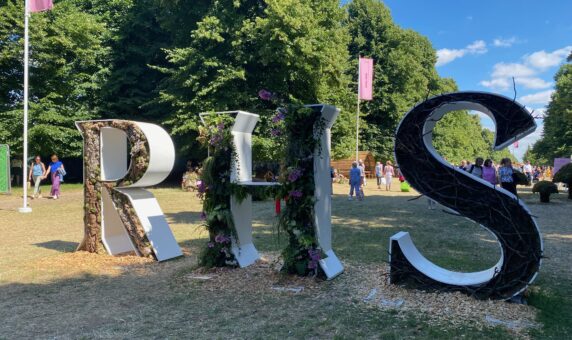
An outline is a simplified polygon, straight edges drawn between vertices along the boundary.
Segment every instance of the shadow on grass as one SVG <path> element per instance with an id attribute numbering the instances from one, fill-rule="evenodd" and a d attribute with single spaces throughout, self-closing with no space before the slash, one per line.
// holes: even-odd
<path id="1" fill-rule="evenodd" d="M 74 242 L 65 241 L 57 240 L 52 240 L 54 241 L 50 241 L 39 243 L 33 244 L 36 246 L 52 250 L 56 250 L 62 252 L 71 252 L 75 251 L 75 250 L 79 244 L 80 243 Z"/>
<path id="2" fill-rule="evenodd" d="M 166 217 L 168 222 L 170 223 L 183 224 L 198 224 L 202 223 L 201 216 L 201 212 L 183 211 L 182 212 L 172 213 L 166 213 L 165 216 Z"/>
<path id="3" fill-rule="evenodd" d="M 230 283 L 222 285 L 191 281 L 179 275 L 189 263 L 184 260 L 167 263 L 125 266 L 117 276 L 82 274 L 75 277 L 51 281 L 45 284 L 11 284 L 0 287 L 0 336 L 8 335 L 12 338 L 189 338 L 203 339 L 224 338 L 265 338 L 271 339 L 294 338 L 374 338 L 392 339 L 413 338 L 449 338 L 462 336 L 468 339 L 491 338 L 508 338 L 508 332 L 498 329 L 479 330 L 462 326 L 449 329 L 430 325 L 412 314 L 400 315 L 357 303 L 345 292 L 338 289 L 332 290 L 325 282 L 320 289 L 320 298 L 311 293 L 295 295 L 274 292 L 265 286 L 260 289 L 244 289 L 244 285 Z M 239 277 L 256 284 L 257 278 Z"/>

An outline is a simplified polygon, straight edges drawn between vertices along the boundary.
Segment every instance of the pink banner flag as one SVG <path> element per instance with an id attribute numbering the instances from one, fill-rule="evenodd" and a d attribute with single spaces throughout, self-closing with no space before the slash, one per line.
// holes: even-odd
<path id="1" fill-rule="evenodd" d="M 28 0 L 28 9 L 31 13 L 44 11 L 53 9 L 53 1 L 51 0 Z"/>
<path id="2" fill-rule="evenodd" d="M 358 88 L 360 100 L 373 100 L 373 59 L 359 57 L 359 84 Z"/>

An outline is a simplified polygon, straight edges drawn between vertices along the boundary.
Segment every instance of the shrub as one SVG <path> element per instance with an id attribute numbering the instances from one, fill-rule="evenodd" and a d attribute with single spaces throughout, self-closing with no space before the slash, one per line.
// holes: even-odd
<path id="1" fill-rule="evenodd" d="M 557 185 L 552 182 L 548 181 L 538 181 L 533 187 L 532 192 L 535 193 L 539 193 L 540 195 L 540 201 L 544 203 L 549 203 L 550 197 L 550 195 L 554 193 L 558 193 Z"/>
<path id="2" fill-rule="evenodd" d="M 513 169 L 513 179 L 515 183 L 515 185 L 523 185 L 528 186 L 531 184 L 527 176 L 521 172 L 517 170 Z"/>
<path id="3" fill-rule="evenodd" d="M 553 179 L 553 182 L 557 183 L 558 182 L 565 183 L 568 187 L 568 198 L 572 200 L 572 193 L 571 189 L 572 185 L 572 163 L 570 163 L 559 169 L 559 171 L 554 175 Z"/>

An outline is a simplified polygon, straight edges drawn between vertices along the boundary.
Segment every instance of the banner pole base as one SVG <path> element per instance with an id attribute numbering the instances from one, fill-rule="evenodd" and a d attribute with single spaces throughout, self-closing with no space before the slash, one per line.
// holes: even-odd
<path id="1" fill-rule="evenodd" d="M 30 207 L 22 207 L 17 210 L 21 213 L 30 213 L 32 212 L 32 208 Z"/>

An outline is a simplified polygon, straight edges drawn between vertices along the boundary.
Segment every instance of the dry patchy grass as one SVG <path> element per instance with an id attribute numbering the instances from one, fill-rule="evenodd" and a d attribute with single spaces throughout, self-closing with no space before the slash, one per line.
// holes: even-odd
<path id="1" fill-rule="evenodd" d="M 572 260 L 571 202 L 565 199 L 565 194 L 554 196 L 550 205 L 536 204 L 538 198 L 526 192 L 522 195 L 539 219 L 545 238 L 546 258 L 532 299 L 541 309 L 539 323 L 547 329 L 515 332 L 506 329 L 484 327 L 484 315 L 492 315 L 509 320 L 520 317 L 527 322 L 534 322 L 536 308 L 502 303 L 478 302 L 459 294 L 420 295 L 385 284 L 387 252 L 390 235 L 402 230 L 409 231 L 422 252 L 439 264 L 457 270 L 479 270 L 496 263 L 499 251 L 497 245 L 486 231 L 462 218 L 426 209 L 426 199 L 409 201 L 416 194 L 379 191 L 369 186 L 365 202 L 348 202 L 345 195 L 347 186 L 336 186 L 333 207 L 334 248 L 346 266 L 346 272 L 332 282 L 318 282 L 312 279 L 282 276 L 278 271 L 277 257 L 284 241 L 273 229 L 273 202 L 255 202 L 255 244 L 266 260 L 244 270 L 221 269 L 206 271 L 196 268 L 196 257 L 207 236 L 200 226 L 200 201 L 192 194 L 173 189 L 153 189 L 185 254 L 183 258 L 161 263 L 135 257 L 121 257 L 73 252 L 82 237 L 82 192 L 77 186 L 64 187 L 64 195 L 57 201 L 46 199 L 32 201 L 33 214 L 23 215 L 14 210 L 20 205 L 17 195 L 0 197 L 0 303 L 0 338 L 228 338 L 446 338 L 455 337 L 474 338 L 493 337 L 570 335 L 570 328 L 560 324 L 552 325 L 544 315 L 546 301 L 559 292 L 568 291 L 572 286 L 572 275 L 569 264 Z M 388 299 L 405 298 L 404 308 L 396 309 L 362 301 L 373 288 Z M 305 287 L 297 294 L 272 290 L 276 287 Z M 204 281 L 192 278 L 198 274 L 213 277 Z"/>

